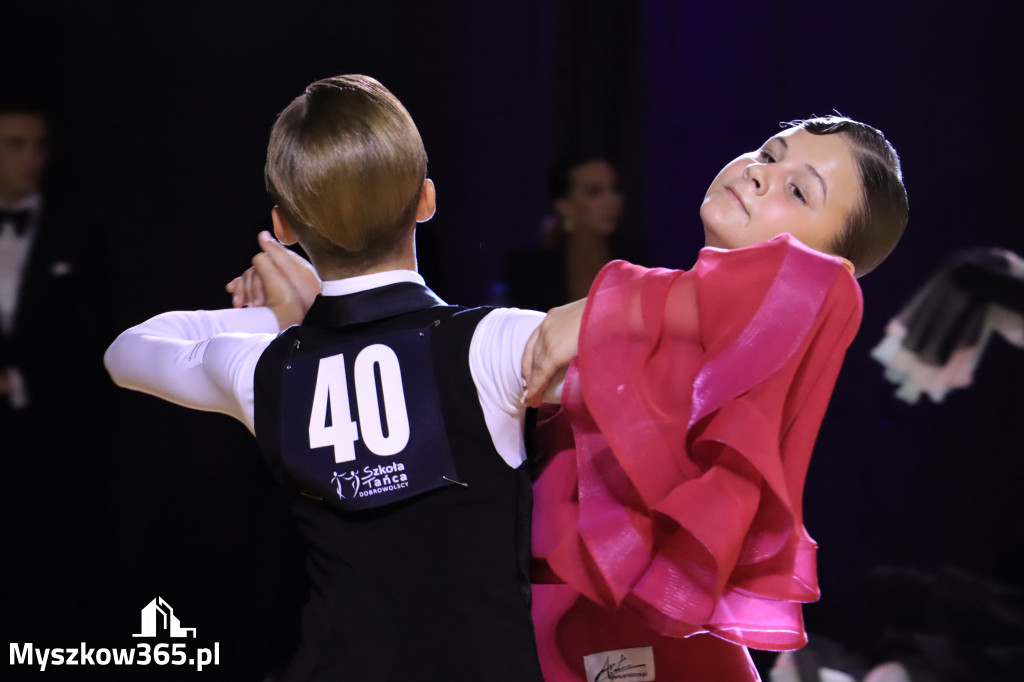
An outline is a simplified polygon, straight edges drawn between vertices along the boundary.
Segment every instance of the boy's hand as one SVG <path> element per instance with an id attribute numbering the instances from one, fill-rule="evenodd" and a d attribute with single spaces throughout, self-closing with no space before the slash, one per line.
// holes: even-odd
<path id="1" fill-rule="evenodd" d="M 559 402 L 562 381 L 568 366 L 578 353 L 578 338 L 586 299 L 582 299 L 572 303 L 551 309 L 542 322 L 529 338 L 525 348 L 522 363 L 522 372 L 525 384 L 524 403 L 533 408 L 544 402 Z"/>
<path id="2" fill-rule="evenodd" d="M 264 231 L 259 234 L 260 253 L 253 258 L 253 267 L 226 285 L 226 289 L 233 294 L 232 303 L 234 307 L 257 306 L 268 306 L 275 314 L 282 329 L 301 322 L 312 303 L 321 290 L 320 280 L 309 263 L 276 241 L 269 233 Z"/>

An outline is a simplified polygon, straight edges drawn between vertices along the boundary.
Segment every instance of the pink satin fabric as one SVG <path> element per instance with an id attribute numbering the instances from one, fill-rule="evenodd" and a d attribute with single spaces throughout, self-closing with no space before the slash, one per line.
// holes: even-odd
<path id="1" fill-rule="evenodd" d="M 806 644 L 800 604 L 818 599 L 814 542 L 803 528 L 801 496 L 811 450 L 845 352 L 859 325 L 862 307 L 859 287 L 837 258 L 821 255 L 785 234 L 763 244 L 733 251 L 705 249 L 690 272 L 643 268 L 622 262 L 609 263 L 592 286 L 582 324 L 579 356 L 567 375 L 561 411 L 539 425 L 538 440 L 548 459 L 535 483 L 534 540 L 536 580 L 562 584 L 534 586 L 534 618 L 547 682 L 583 680 L 582 656 L 602 650 L 655 645 L 658 680 L 758 680 L 745 646 L 783 651 Z"/>

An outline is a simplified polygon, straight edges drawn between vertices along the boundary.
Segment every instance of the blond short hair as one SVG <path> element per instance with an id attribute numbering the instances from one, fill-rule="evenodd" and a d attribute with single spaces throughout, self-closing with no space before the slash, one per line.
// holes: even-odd
<path id="1" fill-rule="evenodd" d="M 342 75 L 316 81 L 280 113 L 271 132 L 265 169 L 266 186 L 276 204 L 307 250 L 341 265 L 370 265 L 395 252 L 415 219 L 421 188 L 426 177 L 427 157 L 418 129 L 400 101 L 374 78 L 361 75 Z"/>

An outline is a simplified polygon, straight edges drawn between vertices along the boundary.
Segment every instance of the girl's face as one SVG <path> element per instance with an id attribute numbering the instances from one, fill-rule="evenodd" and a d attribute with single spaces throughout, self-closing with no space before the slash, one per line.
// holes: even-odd
<path id="1" fill-rule="evenodd" d="M 616 229 L 621 216 L 623 200 L 619 191 L 616 173 L 608 162 L 600 160 L 592 160 L 573 168 L 570 173 L 570 188 L 566 197 L 558 200 L 555 204 L 555 208 L 562 220 L 571 224 L 574 230 L 610 236 Z"/>
<path id="2" fill-rule="evenodd" d="M 701 206 L 706 245 L 730 249 L 757 244 L 783 233 L 789 233 L 811 248 L 827 253 L 842 230 L 847 218 L 862 201 L 862 191 L 853 151 L 843 134 L 815 135 L 798 128 L 790 128 L 771 138 L 757 151 L 742 155 L 722 169 L 712 183 Z"/>

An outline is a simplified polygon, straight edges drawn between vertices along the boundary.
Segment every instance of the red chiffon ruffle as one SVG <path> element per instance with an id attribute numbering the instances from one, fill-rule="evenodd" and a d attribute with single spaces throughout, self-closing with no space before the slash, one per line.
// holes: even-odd
<path id="1" fill-rule="evenodd" d="M 806 643 L 800 604 L 818 598 L 814 543 L 802 525 L 801 496 L 811 450 L 845 352 L 859 325 L 862 306 L 859 287 L 837 258 L 821 255 L 785 234 L 761 245 L 732 251 L 704 249 L 692 271 L 652 270 L 616 261 L 601 271 L 590 292 L 581 330 L 579 356 L 566 377 L 562 410 L 538 427 L 538 441 L 549 458 L 535 483 L 534 551 L 537 580 L 564 584 L 535 587 L 534 615 L 545 678 L 551 682 L 583 679 L 582 655 L 610 649 L 654 645 L 663 679 L 704 681 L 758 679 L 743 646 L 777 650 L 797 648 Z"/>

